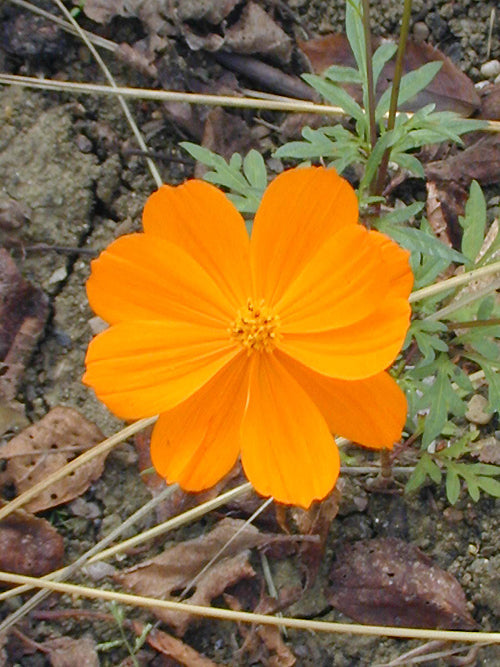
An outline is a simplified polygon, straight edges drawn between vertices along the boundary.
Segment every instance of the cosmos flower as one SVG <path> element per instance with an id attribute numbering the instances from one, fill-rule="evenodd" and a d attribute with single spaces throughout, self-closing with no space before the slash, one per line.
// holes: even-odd
<path id="1" fill-rule="evenodd" d="M 332 432 L 371 448 L 389 448 L 400 438 L 407 410 L 403 392 L 385 369 L 395 360 L 404 340 L 410 318 L 408 299 L 413 280 L 406 252 L 378 231 L 367 231 L 358 221 L 357 199 L 351 186 L 331 169 L 313 167 L 287 170 L 270 184 L 257 211 L 250 240 L 242 216 L 219 189 L 195 179 L 176 187 L 164 185 L 147 200 L 143 216 L 143 232 L 117 238 L 93 263 L 87 287 L 91 307 L 112 326 L 95 337 L 88 348 L 84 381 L 117 416 L 130 420 L 160 414 L 152 435 L 151 454 L 156 471 L 170 483 L 176 482 L 187 491 L 201 491 L 217 483 L 241 459 L 243 470 L 257 492 L 283 503 L 307 506 L 331 492 L 339 473 L 339 456 Z"/>

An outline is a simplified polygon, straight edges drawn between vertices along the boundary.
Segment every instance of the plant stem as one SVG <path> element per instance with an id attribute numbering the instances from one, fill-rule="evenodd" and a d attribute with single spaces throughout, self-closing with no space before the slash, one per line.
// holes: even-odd
<path id="1" fill-rule="evenodd" d="M 401 80 L 403 71 L 403 62 L 409 30 L 412 2 L 411 0 L 404 0 L 404 4 L 401 28 L 396 59 L 395 69 L 391 93 L 388 121 L 387 122 L 387 131 L 391 131 L 394 128 Z M 384 183 L 386 178 L 390 152 L 390 148 L 388 148 L 383 155 L 379 169 L 376 183 L 373 189 L 373 194 L 382 194 Z"/>
<path id="2" fill-rule="evenodd" d="M 409 299 L 410 303 L 429 297 L 470 282 L 476 279 L 500 272 L 500 260 L 491 264 L 439 282 L 417 290 L 410 295 Z"/>
<path id="3" fill-rule="evenodd" d="M 372 60 L 373 52 L 370 25 L 370 11 L 369 0 L 362 0 L 362 18 L 364 31 L 364 35 L 366 59 L 367 108 L 369 119 L 370 143 L 373 150 L 377 140 L 377 135 L 375 117 L 375 101 Z"/>

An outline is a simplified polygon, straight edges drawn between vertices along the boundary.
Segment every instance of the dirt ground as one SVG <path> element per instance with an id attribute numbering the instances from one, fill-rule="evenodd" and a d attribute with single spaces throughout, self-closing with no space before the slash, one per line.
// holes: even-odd
<path id="1" fill-rule="evenodd" d="M 86 347 L 98 324 L 86 301 L 85 288 L 91 258 L 118 235 L 139 229 L 142 206 L 155 186 L 141 155 L 137 155 L 129 128 L 117 103 L 109 98 L 41 92 L 3 86 L 0 91 L 0 197 L 21 204 L 25 213 L 23 225 L 0 228 L 0 244 L 9 248 L 25 278 L 43 289 L 50 299 L 50 317 L 25 374 L 17 398 L 26 412 L 3 430 L 6 442 L 17 430 L 42 418 L 54 405 L 74 406 L 109 435 L 122 426 L 81 382 Z M 346 542 L 374 537 L 396 537 L 412 542 L 443 568 L 457 577 L 465 592 L 472 615 L 484 632 L 500 630 L 500 537 L 498 533 L 498 502 L 485 498 L 476 503 L 464 498 L 451 510 L 443 494 L 431 486 L 412 496 L 367 490 L 364 479 L 348 479 L 338 518 L 331 525 L 326 554 L 315 585 L 285 614 L 327 620 L 346 620 L 330 607 L 325 596 L 328 572 L 335 553 Z M 97 515 L 89 518 L 73 512 L 71 504 L 42 514 L 63 531 L 67 559 L 82 552 L 151 497 L 138 474 L 136 452 L 128 443 L 109 456 L 103 476 L 85 493 L 84 500 L 97 506 Z M 483 78 L 479 68 L 488 59 L 499 58 L 498 15 L 490 55 L 487 50 L 490 15 L 495 3 L 472 0 L 450 2 L 415 0 L 413 8 L 413 30 L 428 30 L 428 40 L 439 47 L 476 82 Z M 89 82 L 104 81 L 97 67 L 76 38 L 59 34 L 50 37 L 50 47 L 38 44 L 29 30 L 24 41 L 14 44 L 8 32 L 15 17 L 30 13 L 5 3 L 0 9 L 0 69 L 6 72 Z M 299 665 L 350 666 L 383 664 L 417 644 L 411 642 L 292 632 L 285 638 Z M 193 175 L 194 163 L 178 146 L 179 141 L 191 137 L 158 105 L 140 103 L 131 105 L 165 182 L 178 183 Z M 219 664 L 266 664 L 262 662 L 235 662 L 234 651 L 241 638 L 229 623 L 205 621 L 183 639 Z M 319 35 L 343 28 L 344 2 L 326 0 L 290 0 L 285 3 L 308 31 Z M 115 624 L 68 619 L 64 622 L 34 621 L 23 626 L 24 632 L 39 642 L 52 633 L 79 637 L 89 632 L 99 643 L 117 638 Z M 191 77 L 204 81 L 220 67 L 208 55 L 190 53 L 184 42 L 172 39 L 171 66 L 188 67 Z M 397 33 L 402 3 L 389 0 L 375 4 L 373 20 L 374 32 L 386 37 Z M 119 19 L 104 27 L 82 19 L 86 26 L 116 41 L 137 39 L 143 32 L 137 19 Z M 151 80 L 105 53 L 106 59 L 119 84 L 148 87 Z M 301 580 L 297 561 L 292 557 L 271 562 L 275 584 Z M 500 651 L 485 646 L 467 665 L 500 665 Z M 124 647 L 100 653 L 101 665 L 116 665 L 129 655 Z M 24 655 L 18 665 L 48 665 L 43 654 Z M 267 158 L 280 137 L 266 135 L 263 146 Z M 178 664 L 158 661 L 150 650 L 142 664 Z M 282 25 L 294 35 L 299 28 L 288 19 Z M 206 523 L 188 529 L 190 537 L 206 529 Z M 45 247 L 34 248 L 38 244 L 68 248 L 64 252 Z M 18 603 L 6 603 L 2 617 Z M 247 122 L 253 123 L 250 114 L 242 114 Z M 433 665 L 453 664 L 434 660 Z M 142 527 L 153 524 L 151 516 Z M 172 539 L 183 540 L 183 532 Z"/>

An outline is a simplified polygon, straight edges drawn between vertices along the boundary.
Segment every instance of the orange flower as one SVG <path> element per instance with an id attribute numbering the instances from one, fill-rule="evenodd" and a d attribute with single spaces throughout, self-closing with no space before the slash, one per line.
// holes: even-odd
<path id="1" fill-rule="evenodd" d="M 204 181 L 192 180 L 178 187 L 164 185 L 147 200 L 143 217 L 144 233 L 131 234 L 114 241 L 93 264 L 87 287 L 91 307 L 112 326 L 92 340 L 87 353 L 84 381 L 113 412 L 127 420 L 160 414 L 152 435 L 151 454 L 155 469 L 170 483 L 177 482 L 184 490 L 199 491 L 214 485 L 233 467 L 239 456 L 248 479 L 260 494 L 305 507 L 329 494 L 339 474 L 339 456 L 332 432 L 372 448 L 390 447 L 400 438 L 406 414 L 406 401 L 398 385 L 384 370 L 392 363 L 401 348 L 409 323 L 412 277 L 406 253 L 387 237 L 358 225 L 357 197 L 349 184 L 332 170 L 313 167 L 289 170 L 277 177 L 265 191 L 249 240 L 242 217 L 222 192 Z"/>

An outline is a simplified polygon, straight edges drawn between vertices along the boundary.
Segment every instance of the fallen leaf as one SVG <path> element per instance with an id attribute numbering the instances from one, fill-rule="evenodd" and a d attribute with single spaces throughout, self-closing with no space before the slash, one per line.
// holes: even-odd
<path id="1" fill-rule="evenodd" d="M 9 253 L 4 249 L 0 247 L 0 403 L 9 404 L 15 397 L 25 368 L 44 329 L 48 314 L 48 298 L 43 291 L 34 287 L 22 277 Z"/>
<path id="2" fill-rule="evenodd" d="M 292 49 L 292 43 L 290 38 L 259 4 L 251 1 L 246 4 L 238 21 L 225 31 L 224 48 L 242 54 L 258 54 L 273 58 L 280 63 L 285 64 L 289 62 Z"/>
<path id="3" fill-rule="evenodd" d="M 236 152 L 245 155 L 253 148 L 258 149 L 260 144 L 254 137 L 251 130 L 244 120 L 240 117 L 225 111 L 220 107 L 216 107 L 209 112 L 206 120 L 201 145 L 217 153 L 228 160 Z M 195 169 L 195 178 L 201 178 L 208 169 L 204 164 L 197 163 Z"/>
<path id="4" fill-rule="evenodd" d="M 17 494 L 24 492 L 102 440 L 104 436 L 99 429 L 73 408 L 56 406 L 43 419 L 29 427 L 16 436 L 0 449 L 0 457 L 6 461 L 4 470 L 0 474 L 0 486 L 14 485 Z M 94 458 L 54 484 L 26 503 L 25 508 L 32 512 L 38 512 L 72 500 L 82 494 L 102 473 L 106 454 Z"/>
<path id="5" fill-rule="evenodd" d="M 481 112 L 480 116 L 485 119 L 492 120 L 500 120 L 500 82 L 498 82 L 487 86 L 480 91 L 481 101 Z"/>
<path id="6" fill-rule="evenodd" d="M 217 667 L 218 664 L 211 660 L 180 640 L 164 632 L 157 629 L 152 629 L 147 636 L 147 643 L 154 649 L 162 654 L 176 661 L 181 665 L 188 667 Z M 138 635 L 141 634 L 143 626 L 139 623 L 134 621 L 133 626 Z"/>
<path id="7" fill-rule="evenodd" d="M 4 519 L 0 521 L 0 570 L 25 575 L 39 577 L 57 569 L 62 565 L 64 554 L 64 542 L 62 537 L 52 525 L 44 519 L 38 518 L 23 510 L 17 510 Z"/>
<path id="8" fill-rule="evenodd" d="M 46 640 L 41 645 L 48 656 L 52 667 L 75 667 L 76 664 L 79 667 L 99 667 L 99 660 L 95 642 L 89 637 L 84 637 L 76 639 L 66 636 Z"/>
<path id="9" fill-rule="evenodd" d="M 201 575 L 194 586 L 194 591 L 186 600 L 193 604 L 208 606 L 212 599 L 222 594 L 226 588 L 234 584 L 243 578 L 252 578 L 255 573 L 248 561 L 251 548 L 267 543 L 271 536 L 260 533 L 257 528 L 237 519 L 225 518 L 210 532 L 197 538 L 183 542 L 167 549 L 155 557 L 117 574 L 114 578 L 127 588 L 141 595 L 152 596 L 161 599 L 179 599 L 174 596 L 180 594 L 223 547 L 228 544 L 219 560 Z M 174 628 L 177 634 L 182 636 L 193 619 L 192 615 L 157 608 L 153 613 Z M 229 544 L 228 543 L 240 528 L 244 528 Z"/>
<path id="10" fill-rule="evenodd" d="M 425 168 L 425 173 L 428 180 L 436 181 L 445 187 L 450 182 L 456 183 L 464 189 L 468 189 L 472 180 L 477 180 L 482 186 L 496 184 L 500 179 L 500 135 L 494 134 L 484 136 L 467 148 L 442 160 L 426 163 Z"/>
<path id="11" fill-rule="evenodd" d="M 426 208 L 427 218 L 431 226 L 436 237 L 449 247 L 460 247 L 461 229 L 459 224 L 458 217 L 464 213 L 465 205 L 467 198 L 467 191 L 455 183 L 450 182 L 445 185 L 430 180 L 426 182 L 427 193 Z"/>
<path id="12" fill-rule="evenodd" d="M 434 79 L 426 88 L 400 108 L 415 111 L 430 103 L 436 103 L 436 110 L 452 110 L 467 117 L 480 107 L 480 99 L 472 81 L 453 64 L 451 60 L 436 48 L 424 42 L 415 42 L 408 40 L 403 63 L 403 75 L 429 62 L 440 61 L 444 64 Z M 299 43 L 301 50 L 309 60 L 313 71 L 322 74 L 330 65 L 355 66 L 355 61 L 346 36 L 342 34 L 333 34 Z M 383 68 L 375 91 L 377 100 L 391 83 L 394 75 L 395 59 L 393 58 Z M 347 89 L 361 102 L 361 88 L 349 85 Z M 374 40 L 374 49 L 380 44 L 381 40 Z"/>
<path id="13" fill-rule="evenodd" d="M 217 25 L 227 17 L 241 0 L 174 0 L 173 6 L 177 16 L 181 21 L 206 21 L 213 25 Z"/>
<path id="14" fill-rule="evenodd" d="M 468 610 L 465 595 L 460 585 L 453 576 L 436 565 L 415 546 L 395 538 L 379 538 L 371 540 L 363 540 L 344 546 L 336 555 L 336 562 L 330 573 L 331 586 L 327 593 L 327 598 L 332 605 L 358 622 L 368 624 L 431 628 L 464 629 L 475 629 L 477 625 Z"/>
<path id="15" fill-rule="evenodd" d="M 482 462 L 491 464 L 500 465 L 500 440 L 493 435 L 476 441 L 472 445 L 471 455 L 478 458 Z"/>

